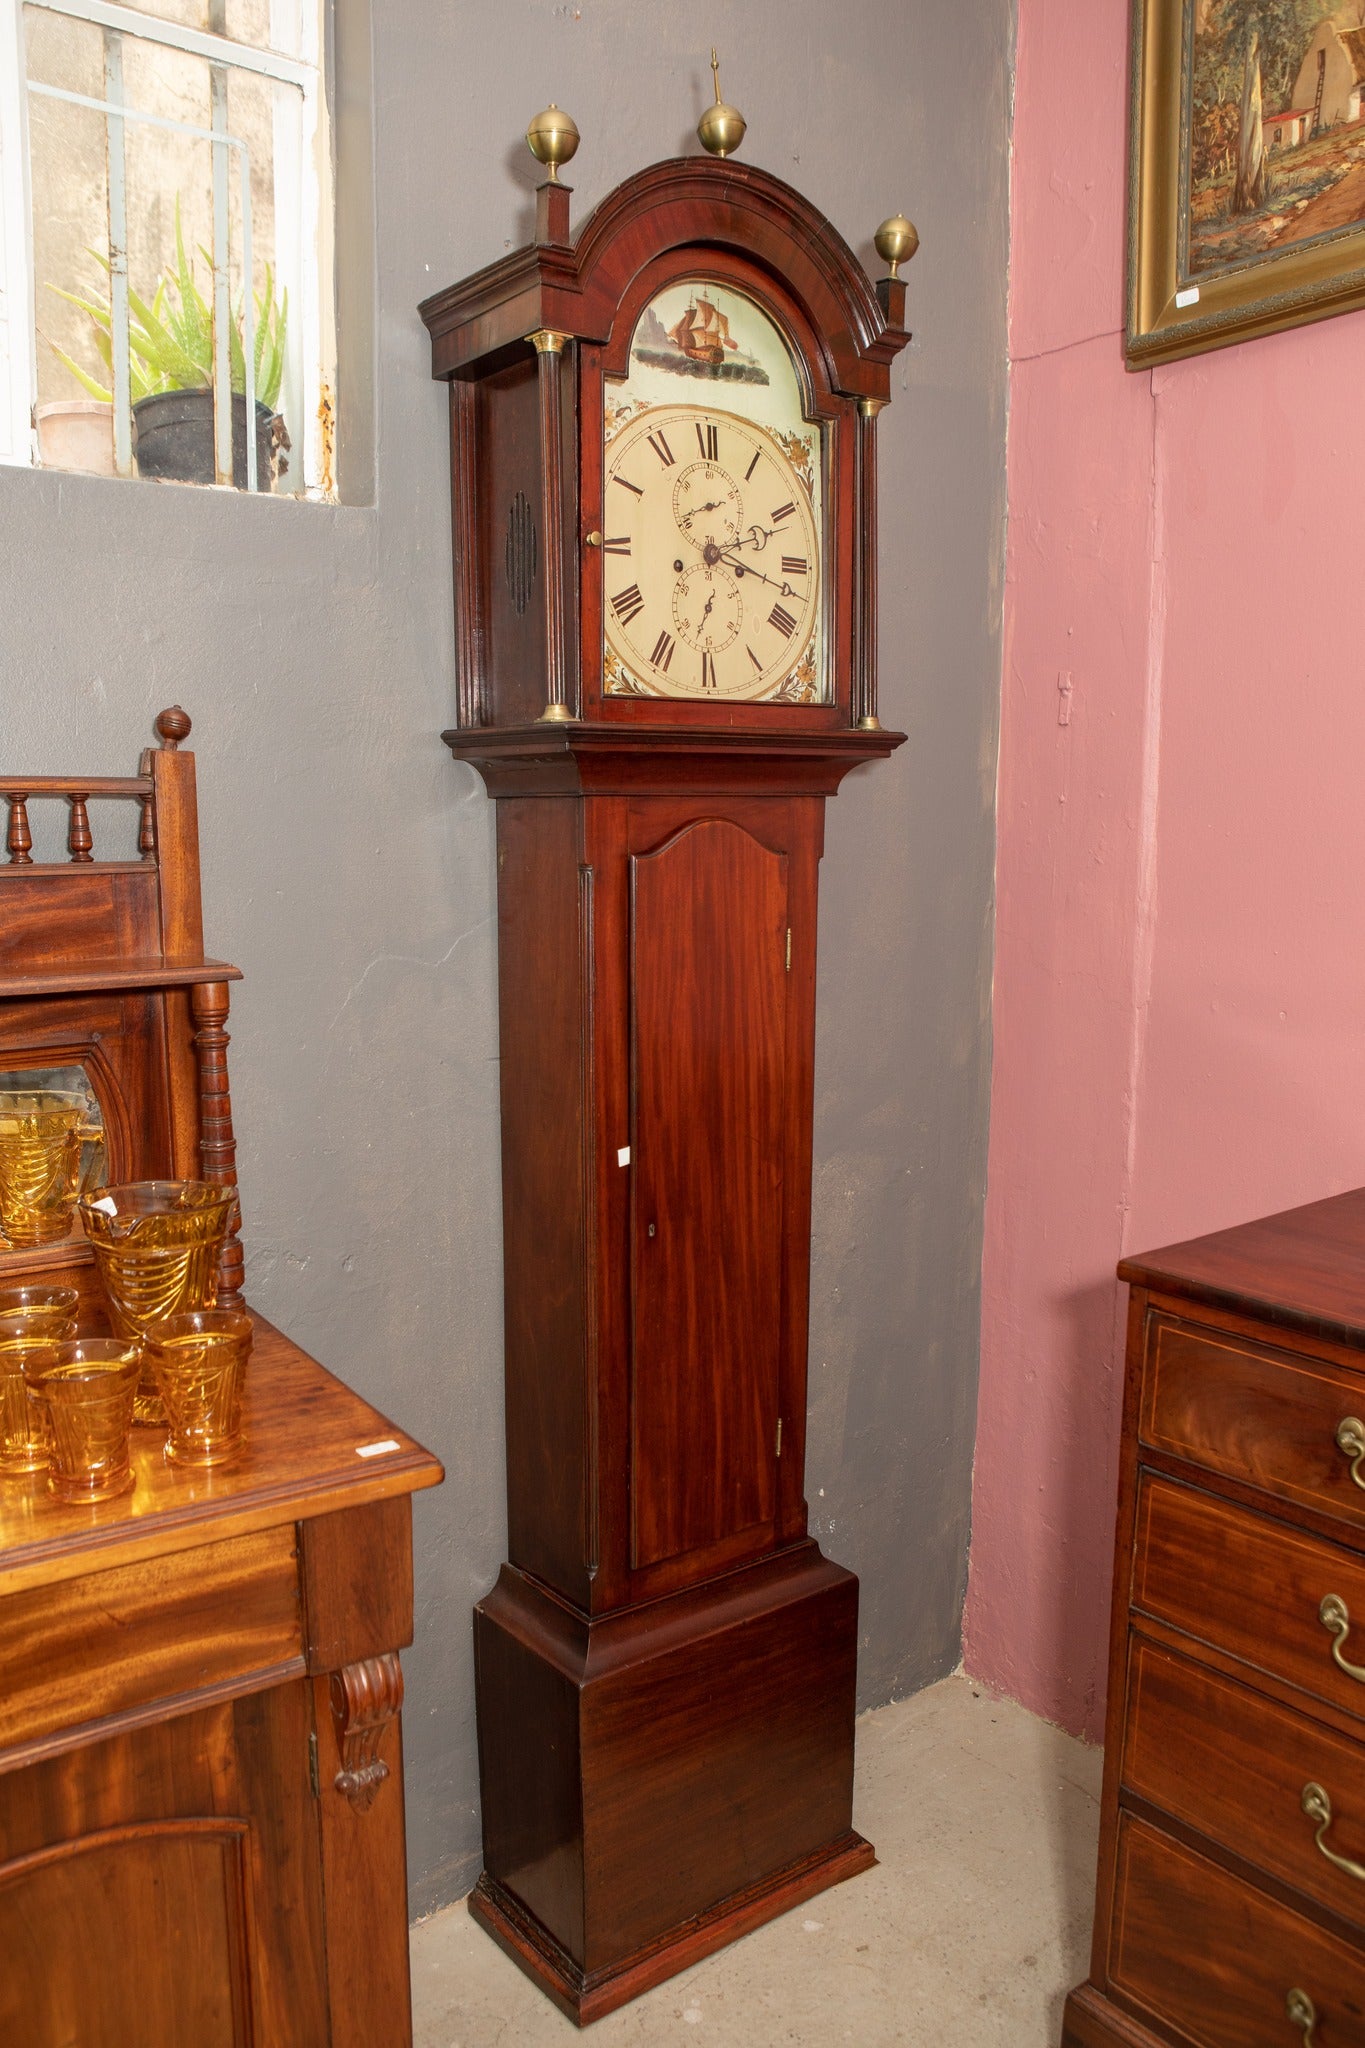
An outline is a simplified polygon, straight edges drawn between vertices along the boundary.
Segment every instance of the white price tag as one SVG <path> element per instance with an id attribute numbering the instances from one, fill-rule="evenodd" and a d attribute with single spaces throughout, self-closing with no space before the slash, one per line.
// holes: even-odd
<path id="1" fill-rule="evenodd" d="M 356 1447 L 356 1456 L 365 1459 L 401 1450 L 401 1446 L 397 1440 L 385 1439 Z"/>
<path id="2" fill-rule="evenodd" d="M 623 1168 L 629 1166 L 631 1157 L 630 1148 L 627 1146 L 618 1149 L 617 1157 L 618 1159 L 618 1166 Z"/>
<path id="3" fill-rule="evenodd" d="M 1175 305 L 1177 309 L 1182 309 L 1198 303 L 1200 298 L 1200 287 L 1190 287 L 1175 293 Z"/>

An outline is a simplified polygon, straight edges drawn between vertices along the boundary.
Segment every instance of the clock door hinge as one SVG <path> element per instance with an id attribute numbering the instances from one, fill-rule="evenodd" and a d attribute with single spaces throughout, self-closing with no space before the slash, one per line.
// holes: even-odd
<path id="1" fill-rule="evenodd" d="M 320 1784 L 318 1738 L 315 1731 L 310 1731 L 308 1738 L 308 1766 L 310 1786 L 314 1799 L 320 1798 Z"/>
<path id="2" fill-rule="evenodd" d="M 792 960 L 792 933 L 789 926 L 786 930 L 785 957 L 786 972 L 790 973 Z"/>
<path id="3" fill-rule="evenodd" d="M 777 1417 L 776 1432 L 776 1457 L 780 1459 L 782 1451 L 782 1416 Z"/>

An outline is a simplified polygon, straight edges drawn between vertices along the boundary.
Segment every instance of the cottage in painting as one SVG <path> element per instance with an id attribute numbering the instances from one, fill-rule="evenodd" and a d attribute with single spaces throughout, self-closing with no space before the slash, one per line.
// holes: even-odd
<path id="1" fill-rule="evenodd" d="M 1264 117 L 1262 124 L 1264 146 L 1267 151 L 1295 148 L 1307 139 L 1312 132 L 1313 110 L 1309 108 L 1287 111 Z"/>
<path id="2" fill-rule="evenodd" d="M 1307 110 L 1308 124 L 1303 140 L 1318 132 L 1360 120 L 1365 86 L 1365 26 L 1341 27 L 1341 13 L 1322 22 L 1311 40 L 1295 80 L 1291 104 L 1296 109 Z M 1293 114 L 1275 117 L 1283 123 L 1300 117 Z"/>

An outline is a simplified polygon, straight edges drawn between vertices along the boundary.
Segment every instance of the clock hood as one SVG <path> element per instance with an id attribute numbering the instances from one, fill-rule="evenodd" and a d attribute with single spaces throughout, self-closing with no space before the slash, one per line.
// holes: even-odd
<path id="1" fill-rule="evenodd" d="M 766 171 L 727 160 L 690 156 L 660 161 L 631 176 L 603 198 L 571 235 L 569 220 L 570 188 L 549 181 L 539 189 L 536 241 L 424 301 L 419 310 L 432 338 L 434 377 L 462 377 L 522 348 L 527 334 L 544 328 L 581 341 L 604 342 L 640 271 L 671 251 L 728 251 L 758 265 L 794 300 L 821 343 L 831 388 L 850 397 L 884 402 L 889 396 L 889 368 L 910 337 L 904 327 L 905 281 L 883 277 L 874 287 L 845 238 L 801 193 Z"/>

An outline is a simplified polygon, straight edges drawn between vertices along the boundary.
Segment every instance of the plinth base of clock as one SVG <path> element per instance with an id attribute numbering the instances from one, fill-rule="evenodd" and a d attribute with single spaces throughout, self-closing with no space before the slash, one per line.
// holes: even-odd
<path id="1" fill-rule="evenodd" d="M 571 2019 L 585 2025 L 776 1915 L 874 1863 L 874 1850 L 851 1829 L 858 1581 L 805 1542 L 782 1554 L 649 1606 L 588 1620 L 509 1565 L 474 1614 L 485 1869 L 469 1905 L 480 1923 Z"/>

